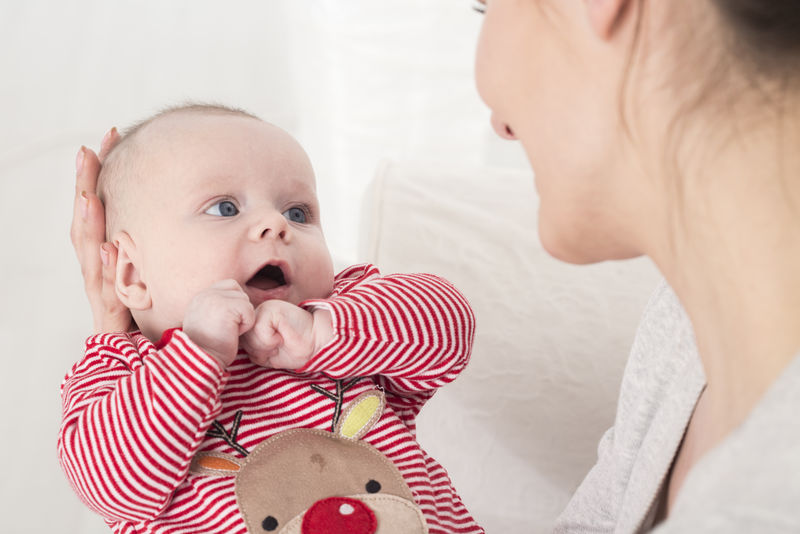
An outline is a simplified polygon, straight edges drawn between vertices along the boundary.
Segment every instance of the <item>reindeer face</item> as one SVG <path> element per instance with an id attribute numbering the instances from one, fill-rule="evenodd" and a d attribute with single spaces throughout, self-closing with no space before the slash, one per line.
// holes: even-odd
<path id="1" fill-rule="evenodd" d="M 299 429 L 283 432 L 259 444 L 244 460 L 228 455 L 213 453 L 199 453 L 194 460 L 191 472 L 216 476 L 235 476 L 237 501 L 249 533 L 302 534 L 404 534 L 427 533 L 424 519 L 397 467 L 376 449 L 360 439 L 378 419 L 383 408 L 383 397 L 380 392 L 372 391 L 359 396 L 345 412 L 335 433 L 312 429 Z"/>

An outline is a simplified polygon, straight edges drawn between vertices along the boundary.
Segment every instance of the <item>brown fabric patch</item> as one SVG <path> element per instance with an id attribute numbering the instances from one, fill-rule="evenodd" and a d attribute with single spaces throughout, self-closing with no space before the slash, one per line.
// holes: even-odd
<path id="1" fill-rule="evenodd" d="M 268 517 L 274 517 L 278 523 L 278 531 L 320 499 L 331 497 L 364 494 L 368 483 L 373 479 L 381 484 L 381 496 L 393 495 L 414 503 L 413 495 L 396 466 L 375 448 L 363 441 L 345 440 L 325 431 L 314 429 L 297 429 L 283 432 L 259 444 L 247 458 L 242 461 L 242 468 L 237 476 L 236 491 L 238 504 L 250 532 L 261 532 L 261 522 Z"/>

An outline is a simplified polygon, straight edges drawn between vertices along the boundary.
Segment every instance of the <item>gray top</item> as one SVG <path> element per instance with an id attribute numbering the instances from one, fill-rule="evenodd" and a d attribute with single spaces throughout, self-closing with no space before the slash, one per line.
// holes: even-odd
<path id="1" fill-rule="evenodd" d="M 555 533 L 635 533 L 650 531 L 662 497 L 664 482 L 705 382 L 701 361 L 698 356 L 691 325 L 676 296 L 667 284 L 662 284 L 651 299 L 640 325 L 622 381 L 615 424 L 603 437 L 598 448 L 598 461 L 585 478 L 556 524 Z M 710 532 L 800 532 L 800 358 L 799 354 L 753 410 L 744 423 L 694 466 L 685 480 L 668 520 L 652 530 L 659 534 Z"/>

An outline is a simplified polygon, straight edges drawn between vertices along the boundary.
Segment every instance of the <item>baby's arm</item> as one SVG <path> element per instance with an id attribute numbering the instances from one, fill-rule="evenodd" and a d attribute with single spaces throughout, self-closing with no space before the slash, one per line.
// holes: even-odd
<path id="1" fill-rule="evenodd" d="M 185 331 L 173 330 L 166 337 L 164 347 L 143 357 L 134 339 L 125 334 L 101 334 L 88 339 L 86 356 L 69 374 L 62 385 L 63 417 L 58 444 L 59 457 L 64 470 L 74 488 L 88 506 L 108 520 L 140 521 L 155 518 L 168 506 L 174 492 L 185 477 L 194 454 L 204 438 L 206 431 L 221 410 L 220 394 L 227 379 L 224 362 L 235 358 L 239 329 L 246 323 L 249 303 L 245 294 L 244 305 L 231 288 L 223 283 L 200 294 L 190 306 L 185 327 L 212 335 L 196 342 Z M 228 353 L 232 342 L 233 354 Z"/>
<path id="2" fill-rule="evenodd" d="M 399 274 L 382 276 L 374 266 L 355 266 L 338 275 L 334 292 L 330 298 L 303 302 L 302 306 L 312 311 L 327 310 L 332 316 L 333 339 L 318 352 L 300 371 L 321 371 L 335 378 L 379 375 L 376 379 L 388 390 L 421 404 L 438 388 L 454 380 L 467 363 L 471 352 L 474 330 L 474 315 L 465 298 L 449 282 L 430 274 Z"/>

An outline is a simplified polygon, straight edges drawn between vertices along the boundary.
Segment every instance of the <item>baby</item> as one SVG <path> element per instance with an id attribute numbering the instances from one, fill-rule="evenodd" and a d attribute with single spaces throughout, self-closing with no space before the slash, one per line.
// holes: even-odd
<path id="1" fill-rule="evenodd" d="M 116 288 L 120 300 L 130 309 L 139 331 L 96 335 L 87 340 L 85 357 L 70 370 L 62 385 L 63 417 L 58 446 L 61 464 L 76 493 L 117 532 L 256 533 L 483 533 L 464 507 L 445 470 L 422 450 L 415 438 L 415 416 L 436 389 L 453 380 L 469 361 L 475 318 L 465 298 L 445 280 L 425 274 L 383 276 L 371 265 L 352 266 L 335 276 L 323 234 L 312 166 L 300 145 L 284 131 L 240 110 L 198 105 L 168 109 L 130 129 L 107 157 L 97 187 L 105 205 L 108 235 L 118 248 Z"/>

